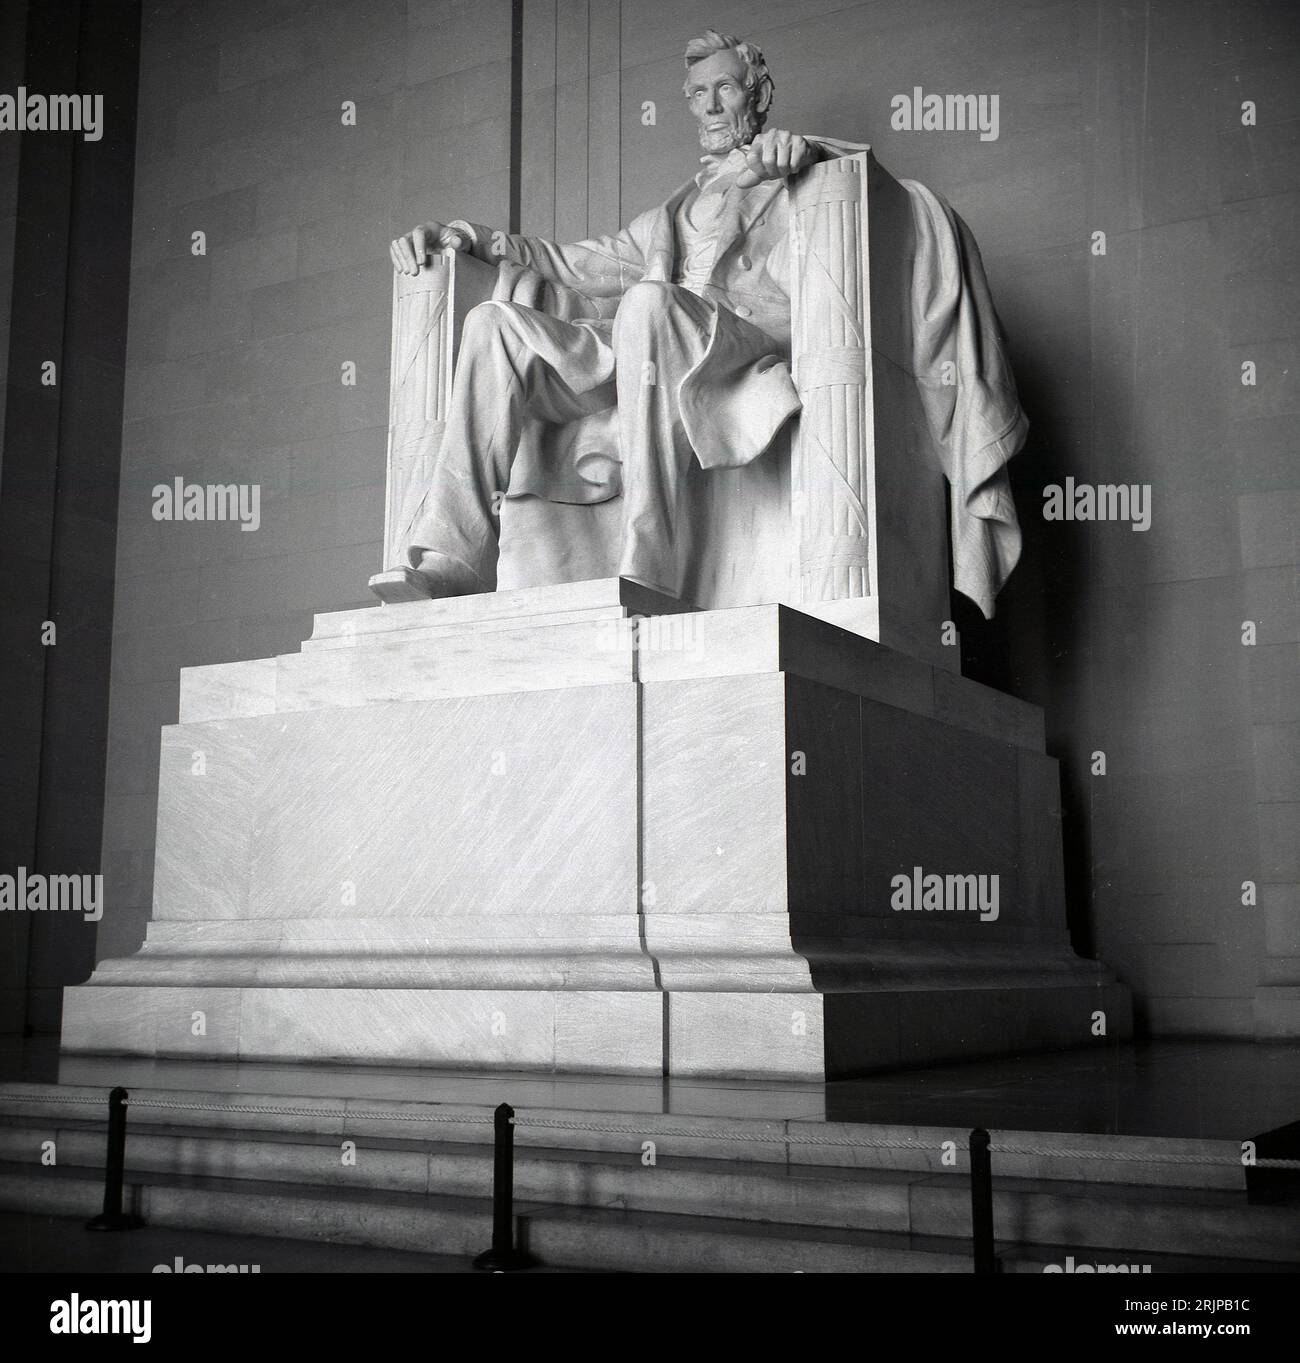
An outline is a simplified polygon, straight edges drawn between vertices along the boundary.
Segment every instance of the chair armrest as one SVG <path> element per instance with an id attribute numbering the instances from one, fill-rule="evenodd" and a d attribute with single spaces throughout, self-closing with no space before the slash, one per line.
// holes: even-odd
<path id="1" fill-rule="evenodd" d="M 817 163 L 792 184 L 792 373 L 803 404 L 794 450 L 792 501 L 798 536 L 800 600 L 812 602 L 867 597 L 875 591 L 872 448 L 868 384 L 871 345 L 866 241 L 868 164 L 866 152 Z"/>
<path id="2" fill-rule="evenodd" d="M 406 546 L 400 542 L 405 523 L 402 512 L 413 489 L 427 485 L 443 438 L 455 359 L 464 317 L 470 308 L 492 297 L 497 277 L 497 269 L 465 253 L 447 251 L 434 254 L 429 265 L 414 276 L 394 273 L 393 286 L 389 421 L 383 567 L 396 570 L 407 566 Z"/>

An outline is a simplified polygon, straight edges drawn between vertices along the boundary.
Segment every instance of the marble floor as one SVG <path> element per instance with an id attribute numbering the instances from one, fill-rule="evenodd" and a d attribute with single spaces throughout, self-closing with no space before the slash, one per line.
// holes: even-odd
<path id="1" fill-rule="evenodd" d="M 987 1126 L 991 1128 L 1237 1140 L 1300 1120 L 1300 1044 L 1183 1040 L 1134 1043 L 891 1072 L 825 1084 L 761 1081 L 656 1080 L 611 1076 L 451 1072 L 369 1066 L 296 1065 L 60 1056 L 54 1039 L 21 1040 L 0 1038 L 0 1079 L 306 1096 L 387 1098 L 455 1103 L 497 1103 L 596 1112 L 663 1112 L 681 1115 L 787 1118 L 890 1124 Z"/>
<path id="2" fill-rule="evenodd" d="M 157 1265 L 168 1265 L 174 1272 L 177 1257 L 186 1265 L 243 1265 L 248 1273 L 256 1264 L 260 1273 L 466 1273 L 474 1270 L 463 1256 L 430 1255 L 361 1246 L 217 1233 L 184 1229 L 144 1227 L 127 1235 L 86 1235 L 79 1220 L 27 1212 L 0 1212 L 0 1273 L 152 1273 Z"/>
<path id="3" fill-rule="evenodd" d="M 232 1265 L 266 1274 L 474 1274 L 473 1264 L 463 1255 L 417 1253 L 368 1246 L 146 1226 L 125 1235 L 86 1234 L 79 1219 L 24 1212 L 0 1212 L 0 1273 L 153 1273 L 157 1265 L 167 1265 L 175 1272 L 178 1257 L 184 1265 Z M 537 1265 L 530 1270 L 531 1275 L 590 1271 Z"/>

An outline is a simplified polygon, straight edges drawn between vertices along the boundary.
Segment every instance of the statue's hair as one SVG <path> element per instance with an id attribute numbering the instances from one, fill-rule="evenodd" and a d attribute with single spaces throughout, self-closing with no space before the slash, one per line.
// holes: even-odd
<path id="1" fill-rule="evenodd" d="M 690 81 L 689 74 L 691 66 L 719 52 L 730 50 L 736 51 L 745 63 L 746 71 L 744 80 L 745 88 L 750 91 L 754 101 L 757 124 L 760 130 L 766 119 L 766 110 L 771 104 L 774 85 L 761 50 L 756 44 L 707 28 L 703 35 L 689 41 L 686 47 L 684 60 L 688 76 L 683 88 L 689 97 Z"/>

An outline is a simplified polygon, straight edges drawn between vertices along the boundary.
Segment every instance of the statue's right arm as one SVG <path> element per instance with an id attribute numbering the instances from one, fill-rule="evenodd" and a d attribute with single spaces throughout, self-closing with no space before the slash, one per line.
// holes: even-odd
<path id="1" fill-rule="evenodd" d="M 505 260 L 533 269 L 544 278 L 592 297 L 619 296 L 643 276 L 646 261 L 632 229 L 564 246 L 542 238 L 512 234 L 459 220 L 448 224 L 428 223 L 392 243 L 390 254 L 397 271 L 414 275 L 427 258 L 428 250 L 448 248 L 463 250 L 493 265 Z"/>

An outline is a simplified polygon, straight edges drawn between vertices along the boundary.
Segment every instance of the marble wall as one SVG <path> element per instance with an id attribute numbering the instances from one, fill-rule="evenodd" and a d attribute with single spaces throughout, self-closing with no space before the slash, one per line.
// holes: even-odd
<path id="1" fill-rule="evenodd" d="M 8 362 L 12 322 L 11 300 L 14 274 L 14 254 L 16 233 L 20 138 L 0 139 L 0 223 L 0 432 L 3 432 L 8 391 Z M 25 982 L 29 924 L 22 915 L 5 915 L 0 922 L 0 1032 L 22 1031 L 25 1019 Z M 0 9 L 0 85 L 9 90 L 22 81 L 25 53 L 26 10 L 14 4 Z M 4 441 L 0 437 L 0 484 L 2 488 Z M 30 786 L 22 782 L 22 797 L 30 799 Z"/>
<path id="2" fill-rule="evenodd" d="M 508 211 L 510 0 L 331 0 L 214 0 L 145 5 L 118 572 L 104 866 L 110 910 L 100 928 L 100 958 L 131 950 L 141 939 L 150 912 L 160 726 L 176 722 L 179 667 L 293 652 L 310 631 L 312 611 L 374 603 L 365 581 L 380 566 L 387 417 L 391 238 L 434 215 L 502 222 Z M 195 483 L 246 483 L 260 486 L 260 528 L 246 533 L 233 523 L 155 521 L 151 489 L 179 477 Z M 192 254 L 195 231 L 206 232 L 206 255 Z M 342 384 L 342 365 L 356 365 L 356 385 Z M 344 125 L 343 101 L 355 102 L 355 125 Z"/>
<path id="3" fill-rule="evenodd" d="M 893 174 L 920 179 L 952 199 L 980 240 L 1033 427 L 1013 470 L 1026 553 L 991 626 L 959 605 L 968 673 L 1047 707 L 1049 751 L 1062 762 L 1071 922 L 1079 947 L 1102 954 L 1137 991 L 1141 1019 L 1157 1033 L 1253 1034 L 1255 991 L 1266 978 L 1285 985 L 1294 959 L 1296 748 L 1296 471 L 1286 440 L 1295 418 L 1300 277 L 1287 249 L 1300 186 L 1294 71 L 1300 26 L 1291 3 L 1119 0 L 715 0 L 715 4 L 524 0 L 522 226 L 571 237 L 611 227 L 664 195 L 695 167 L 693 133 L 677 106 L 682 42 L 705 22 L 761 40 L 776 77 L 775 125 L 869 140 Z M 118 955 L 140 941 L 150 906 L 159 726 L 175 721 L 179 667 L 292 651 L 309 631 L 309 613 L 362 604 L 381 538 L 388 330 L 387 239 L 429 214 L 505 224 L 509 210 L 509 0 L 229 0 L 184 4 L 145 5 L 105 843 L 108 903 L 98 953 Z M 262 526 L 157 523 L 150 515 L 150 488 L 175 477 L 261 483 Z M 1043 487 L 1065 480 L 1151 484 L 1152 528 L 1043 520 Z M 1000 96 L 1000 135 L 892 130 L 889 100 L 914 88 Z M 1258 126 L 1241 126 L 1241 100 L 1257 101 Z M 1241 905 L 1242 881 L 1258 883 L 1260 905 Z M 357 126 L 340 124 L 342 100 L 357 101 Z M 1257 363 L 1257 386 L 1240 385 L 1242 361 Z M 357 363 L 357 386 L 340 385 L 343 361 Z M 207 256 L 190 254 L 194 230 L 207 232 Z M 1242 620 L 1256 621 L 1258 643 L 1242 646 Z"/>
<path id="4" fill-rule="evenodd" d="M 0 866 L 5 874 L 92 875 L 100 868 L 118 493 L 118 433 L 122 423 L 139 6 L 131 0 L 109 7 L 86 0 L 11 1 L 0 16 L 0 92 L 92 92 L 101 103 L 97 138 L 72 130 L 0 131 Z M 0 1030 L 57 1030 L 62 985 L 87 974 L 95 958 L 95 929 L 77 914 L 4 913 L 0 922 Z"/>
<path id="5" fill-rule="evenodd" d="M 16 138 L 0 139 L 0 223 L 0 433 L 3 429 L 8 395 L 8 362 L 12 322 L 11 300 L 13 283 L 20 139 Z M 22 1031 L 25 1019 L 24 995 L 29 925 L 22 915 L 13 914 L 0 918 L 0 1032 Z M 21 82 L 24 68 L 26 9 L 16 5 L 0 9 L 0 86 L 14 88 Z M 4 441 L 0 437 L 0 484 L 2 488 Z M 30 786 L 22 782 L 22 796 L 30 800 Z"/>

